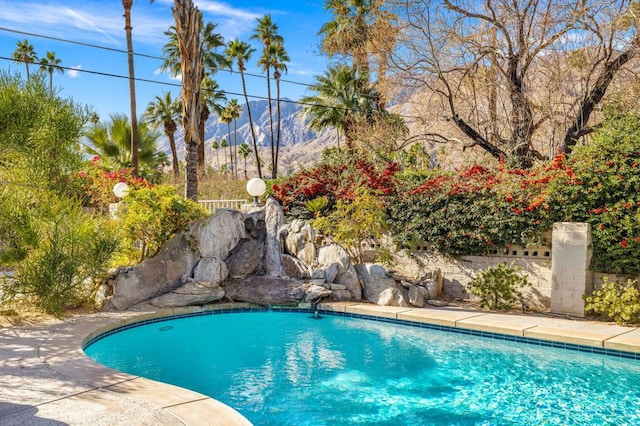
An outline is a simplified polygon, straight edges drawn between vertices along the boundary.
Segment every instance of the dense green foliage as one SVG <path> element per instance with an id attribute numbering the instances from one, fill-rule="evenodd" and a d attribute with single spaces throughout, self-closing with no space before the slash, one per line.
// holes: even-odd
<path id="1" fill-rule="evenodd" d="M 580 146 L 564 161 L 564 172 L 549 185 L 548 203 L 552 220 L 561 221 L 587 222 L 592 225 L 594 255 L 591 266 L 594 270 L 619 274 L 640 275 L 640 117 L 632 114 L 619 114 L 614 110 L 609 110 L 607 119 L 588 145 Z"/>
<path id="2" fill-rule="evenodd" d="M 586 311 L 614 321 L 620 325 L 629 324 L 636 324 L 640 323 L 640 293 L 637 287 L 637 282 L 629 280 L 624 284 L 609 282 L 606 279 L 601 289 L 594 290 L 592 295 L 585 298 L 586 302 L 585 309 Z"/>
<path id="3" fill-rule="evenodd" d="M 78 204 L 63 198 L 51 197 L 28 212 L 28 221 L 21 224 L 17 231 L 30 237 L 12 241 L 22 258 L 15 265 L 15 279 L 6 280 L 2 288 L 2 298 L 7 299 L 24 297 L 48 313 L 61 314 L 66 307 L 73 306 L 87 299 L 93 289 L 84 281 L 90 278 L 98 278 L 108 269 L 111 256 L 118 246 L 119 242 L 114 224 L 85 214 Z"/>
<path id="4" fill-rule="evenodd" d="M 130 248 L 129 259 L 135 263 L 156 254 L 164 243 L 168 241 L 175 233 L 186 229 L 191 222 L 207 216 L 208 211 L 195 202 L 178 195 L 174 187 L 159 185 L 152 188 L 143 188 L 131 191 L 124 198 L 123 212 L 119 212 L 119 219 L 123 237 L 124 246 Z"/>
<path id="5" fill-rule="evenodd" d="M 485 270 L 479 271 L 476 276 L 470 283 L 467 288 L 471 294 L 480 298 L 480 306 L 492 310 L 507 310 L 513 307 L 514 304 L 522 295 L 518 289 L 529 285 L 526 276 L 518 274 L 520 270 L 517 266 L 509 267 L 503 261 L 495 267 L 490 267 Z"/>
<path id="6" fill-rule="evenodd" d="M 52 96 L 39 76 L 34 74 L 29 83 L 24 83 L 18 77 L 0 72 L 0 166 L 0 175 L 2 181 L 18 184 L 27 184 L 47 190 L 62 192 L 66 189 L 66 178 L 71 171 L 78 170 L 82 161 L 79 136 L 89 116 L 89 111 L 71 101 Z"/>
<path id="7" fill-rule="evenodd" d="M 46 311 L 58 314 L 67 306 L 76 303 L 88 294 L 90 286 L 85 285 L 86 278 L 98 276 L 109 266 L 109 259 L 119 243 L 113 227 L 106 222 L 83 213 L 81 204 L 77 198 L 68 196 L 75 188 L 71 178 L 81 170 L 82 162 L 79 139 L 89 115 L 87 110 L 71 102 L 52 95 L 39 77 L 34 75 L 27 84 L 18 78 L 3 74 L 0 78 L 0 265 L 14 268 L 16 277 L 3 279 L 2 288 L 2 300 L 25 298 Z"/>

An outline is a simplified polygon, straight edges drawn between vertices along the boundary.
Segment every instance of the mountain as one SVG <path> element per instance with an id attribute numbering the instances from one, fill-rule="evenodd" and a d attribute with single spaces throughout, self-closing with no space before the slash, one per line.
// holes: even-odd
<path id="1" fill-rule="evenodd" d="M 311 164 L 318 160 L 324 148 L 337 144 L 338 139 L 334 129 L 318 132 L 312 131 L 300 116 L 301 106 L 284 97 L 281 101 L 281 137 L 279 159 L 279 170 L 281 175 L 290 173 L 301 167 Z M 268 100 L 262 100 L 249 102 L 261 158 L 264 163 L 263 168 L 264 175 L 268 175 L 267 168 L 270 164 L 270 149 L 271 145 L 269 121 Z M 220 148 L 217 154 L 212 148 L 212 142 L 228 138 L 228 129 L 226 124 L 219 121 L 219 117 L 214 112 L 209 118 L 205 126 L 205 158 L 208 164 L 218 169 L 218 157 L 221 164 L 225 162 L 225 152 Z M 232 145 L 237 139 L 237 147 L 245 142 L 253 149 L 246 104 L 243 104 L 243 111 L 236 124 L 238 132 L 234 132 L 234 122 L 230 124 L 231 133 L 230 140 Z M 176 135 L 176 142 L 179 158 L 184 158 L 184 135 L 180 130 Z M 168 153 L 170 152 L 167 138 L 163 136 L 159 142 L 160 149 Z M 274 140 L 277 134 L 276 111 L 276 102 L 272 101 L 274 121 Z M 249 174 L 255 174 L 252 155 L 247 158 L 248 170 Z M 242 158 L 238 167 L 242 168 Z"/>

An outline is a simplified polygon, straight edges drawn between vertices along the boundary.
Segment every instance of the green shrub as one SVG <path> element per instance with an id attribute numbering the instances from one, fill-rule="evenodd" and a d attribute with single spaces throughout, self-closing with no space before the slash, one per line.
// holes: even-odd
<path id="1" fill-rule="evenodd" d="M 586 312 L 592 313 L 607 319 L 613 320 L 618 324 L 636 324 L 640 323 L 640 293 L 638 290 L 636 281 L 629 280 L 624 284 L 609 282 L 605 278 L 604 283 L 601 289 L 594 290 L 592 295 L 585 297 L 586 303 L 585 308 Z"/>
<path id="2" fill-rule="evenodd" d="M 52 196 L 37 209 L 31 209 L 30 221 L 19 225 L 24 228 L 22 233 L 35 236 L 21 249 L 25 255 L 15 267 L 15 277 L 4 281 L 2 289 L 3 301 L 25 298 L 46 312 L 59 315 L 69 306 L 73 306 L 88 299 L 92 289 L 85 281 L 91 277 L 95 278 L 106 272 L 110 264 L 110 259 L 119 244 L 116 231 L 113 223 L 90 216 L 83 212 L 79 204 L 63 198 L 55 200 Z M 17 240 L 14 244 L 25 241 Z"/>
<path id="3" fill-rule="evenodd" d="M 360 187 L 355 190 L 354 198 L 350 200 L 342 199 L 338 200 L 334 211 L 325 216 L 319 216 L 311 221 L 312 225 L 322 233 L 331 237 L 346 249 L 352 260 L 362 264 L 363 258 L 362 242 L 368 239 L 381 237 L 386 228 L 385 214 L 383 200 L 378 192 L 364 187 Z"/>
<path id="4" fill-rule="evenodd" d="M 168 241 L 176 233 L 186 229 L 191 222 L 208 216 L 208 211 L 197 203 L 187 199 L 177 194 L 175 188 L 167 185 L 159 185 L 152 188 L 144 188 L 130 191 L 124 198 L 123 212 L 119 218 L 125 247 L 129 247 L 129 262 L 139 261 L 156 254 L 164 243 Z"/>
<path id="5" fill-rule="evenodd" d="M 625 113 L 621 114 L 614 109 L 607 109 L 605 119 L 588 144 L 577 146 L 573 153 L 564 160 L 563 167 L 565 171 L 562 177 L 549 184 L 549 212 L 552 221 L 588 222 L 592 225 L 593 249 L 591 269 L 601 272 L 632 276 L 640 276 L 640 116 Z"/>
<path id="6" fill-rule="evenodd" d="M 482 255 L 495 250 L 503 249 L 512 244 L 525 245 L 542 241 L 542 234 L 552 226 L 541 212 L 546 208 L 543 190 L 550 172 L 544 166 L 533 170 L 512 169 L 501 163 L 494 169 L 475 164 L 452 172 L 434 170 L 428 175 L 402 175 L 402 190 L 397 192 L 388 205 L 389 222 L 392 234 L 399 244 L 408 247 L 410 241 L 418 240 L 429 245 L 442 254 L 454 257 L 466 255 Z"/>
<path id="7" fill-rule="evenodd" d="M 522 295 L 518 289 L 523 287 L 529 284 L 526 276 L 519 274 L 520 268 L 516 266 L 508 267 L 503 261 L 495 267 L 490 267 L 483 271 L 478 272 L 475 278 L 468 286 L 468 290 L 474 295 L 480 297 L 480 303 L 481 307 L 493 310 L 505 310 L 510 309 L 513 305 Z"/>

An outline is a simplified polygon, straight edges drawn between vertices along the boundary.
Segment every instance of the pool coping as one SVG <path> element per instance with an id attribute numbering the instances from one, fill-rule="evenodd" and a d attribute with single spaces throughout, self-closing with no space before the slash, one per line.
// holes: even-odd
<path id="1" fill-rule="evenodd" d="M 218 401 L 187 389 L 116 371 L 94 362 L 82 352 L 85 344 L 102 333 L 142 321 L 151 321 L 174 316 L 202 315 L 218 311 L 265 309 L 250 304 L 220 304 L 201 307 L 178 308 L 140 312 L 101 313 L 76 317 L 52 328 L 51 333 L 38 349 L 38 357 L 40 362 L 70 383 L 80 383 L 88 389 L 110 392 L 148 403 L 173 416 L 183 425 L 251 425 L 249 421 L 236 411 Z M 609 323 L 562 318 L 540 315 L 486 312 L 454 307 L 430 307 L 424 308 L 381 306 L 355 302 L 320 303 L 316 308 L 323 312 L 402 323 L 509 340 L 536 342 L 542 346 L 555 346 L 640 360 L 640 329 L 636 327 L 624 327 Z M 296 308 L 275 308 L 296 311 Z M 0 362 L 0 377 L 3 368 Z M 123 411 L 131 407 L 122 406 Z"/>

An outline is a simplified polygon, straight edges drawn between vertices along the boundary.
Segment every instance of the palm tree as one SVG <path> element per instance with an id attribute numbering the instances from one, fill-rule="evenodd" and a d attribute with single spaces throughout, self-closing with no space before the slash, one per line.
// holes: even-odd
<path id="1" fill-rule="evenodd" d="M 231 115 L 230 116 L 230 111 L 227 109 L 228 105 L 219 113 L 219 121 L 222 123 L 226 124 L 227 128 L 227 139 L 230 144 L 231 136 L 231 130 L 230 123 L 231 123 L 233 119 Z M 226 150 L 225 152 L 225 162 L 226 160 Z M 224 145 L 224 147 L 230 146 L 228 145 Z"/>
<path id="2" fill-rule="evenodd" d="M 237 120 L 240 116 L 243 111 L 242 106 L 238 102 L 237 98 L 232 98 L 229 102 L 225 108 L 227 113 L 234 123 L 234 141 L 233 146 L 234 154 L 233 159 L 234 157 L 235 175 L 236 179 L 238 178 L 237 171 Z"/>
<path id="3" fill-rule="evenodd" d="M 200 38 L 202 69 L 202 83 L 201 100 L 202 106 L 199 130 L 201 143 L 197 148 L 197 167 L 201 176 L 205 169 L 205 125 L 210 115 L 212 109 L 217 112 L 221 109 L 219 101 L 225 99 L 224 92 L 220 90 L 217 82 L 211 78 L 220 68 L 227 66 L 225 56 L 217 52 L 218 48 L 224 46 L 224 39 L 220 34 L 215 32 L 218 25 L 210 22 L 204 23 L 200 14 L 200 23 L 201 27 Z M 181 74 L 181 61 L 176 30 L 175 26 L 172 26 L 164 34 L 170 39 L 162 48 L 164 61 L 160 68 L 161 71 L 168 71 L 174 77 Z"/>
<path id="4" fill-rule="evenodd" d="M 86 131 L 85 135 L 89 143 L 85 148 L 87 154 L 100 156 L 103 164 L 114 170 L 131 167 L 131 126 L 128 117 L 124 114 L 112 114 L 108 123 L 99 123 L 91 127 Z M 167 158 L 155 147 L 160 133 L 152 131 L 145 121 L 138 124 L 139 156 L 141 170 L 149 174 L 155 172 Z"/>
<path id="5" fill-rule="evenodd" d="M 50 93 L 53 93 L 53 74 L 56 70 L 62 74 L 64 73 L 64 69 L 60 66 L 61 60 L 56 57 L 54 52 L 48 51 L 45 57 L 40 58 L 40 69 L 39 67 L 40 72 L 49 74 L 49 85 Z"/>
<path id="6" fill-rule="evenodd" d="M 257 19 L 258 25 L 250 39 L 255 40 L 259 40 L 264 44 L 263 52 L 257 63 L 266 74 L 268 102 L 268 107 L 270 122 L 270 139 L 272 167 L 272 177 L 274 180 L 277 176 L 277 171 L 275 159 L 274 131 L 273 126 L 273 116 L 271 100 L 271 82 L 270 73 L 272 62 L 270 46 L 273 44 L 281 44 L 284 40 L 278 33 L 278 26 L 272 20 L 270 15 L 266 14 L 262 18 Z"/>
<path id="7" fill-rule="evenodd" d="M 201 45 L 199 40 L 202 18 L 200 11 L 196 8 L 192 0 L 174 0 L 174 7 L 172 11 L 176 24 L 176 33 L 181 61 L 183 108 L 182 116 L 186 149 L 186 170 L 185 197 L 197 201 L 198 195 L 197 146 L 201 141 L 199 137 L 199 128 L 201 105 L 200 93 L 203 76 L 201 54 Z"/>
<path id="8" fill-rule="evenodd" d="M 29 66 L 30 63 L 34 63 L 37 59 L 37 55 L 34 49 L 34 46 L 30 44 L 28 40 L 24 39 L 25 40 L 17 42 L 17 47 L 13 54 L 14 61 L 19 62 L 24 62 L 26 69 L 27 83 L 30 79 Z"/>
<path id="9" fill-rule="evenodd" d="M 355 68 L 344 65 L 334 67 L 330 66 L 321 76 L 316 76 L 315 81 L 309 88 L 317 93 L 312 96 L 306 96 L 300 99 L 301 103 L 306 104 L 301 111 L 302 115 L 310 119 L 309 125 L 312 129 L 319 130 L 329 127 L 335 127 L 338 132 L 344 135 L 348 151 L 353 151 L 354 135 L 354 129 L 359 120 L 370 120 L 373 112 L 377 107 L 378 93 L 366 83 L 369 79 L 364 75 L 360 74 Z"/>
<path id="10" fill-rule="evenodd" d="M 217 166 L 218 171 L 220 169 L 219 154 L 218 149 L 219 151 L 220 146 L 217 140 L 214 140 L 212 143 L 212 150 L 215 150 L 216 154 Z"/>
<path id="11" fill-rule="evenodd" d="M 240 73 L 245 101 L 247 106 L 247 111 L 249 122 L 257 168 L 259 177 L 262 178 L 262 172 L 259 157 L 257 142 L 247 93 L 244 72 L 246 69 L 245 64 L 250 58 L 255 49 L 251 48 L 249 44 L 240 41 L 236 38 L 228 43 L 226 51 L 226 56 L 231 68 L 231 64 L 234 59 L 237 63 L 238 69 Z"/>
<path id="12" fill-rule="evenodd" d="M 229 145 L 226 139 L 223 138 L 221 141 L 220 146 L 223 150 L 225 159 L 225 170 L 228 170 L 227 164 L 228 166 L 227 156 L 227 152 L 225 148 L 227 148 Z"/>
<path id="13" fill-rule="evenodd" d="M 238 152 L 242 157 L 244 161 L 244 178 L 246 181 L 247 177 L 247 158 L 251 153 L 251 149 L 248 144 L 243 142 L 240 146 Z"/>
<path id="14" fill-rule="evenodd" d="M 156 96 L 154 101 L 150 102 L 145 112 L 144 116 L 146 120 L 152 127 L 155 131 L 161 125 L 163 125 L 165 135 L 169 138 L 174 178 L 177 180 L 179 176 L 179 165 L 175 140 L 175 133 L 177 130 L 177 125 L 176 120 L 180 115 L 181 106 L 179 100 L 173 100 L 171 96 L 171 92 L 166 92 L 161 96 Z"/>
<path id="15" fill-rule="evenodd" d="M 125 28 L 127 45 L 128 65 L 130 100 L 131 128 L 131 150 L 131 162 L 132 172 L 134 176 L 138 176 L 139 160 L 139 144 L 137 126 L 135 80 L 132 37 L 131 16 L 131 11 L 134 0 L 122 0 L 122 4 L 124 8 Z"/>
<path id="16" fill-rule="evenodd" d="M 225 93 L 219 87 L 218 83 L 206 74 L 202 81 L 202 87 L 201 98 L 202 106 L 200 126 L 199 130 L 202 143 L 198 147 L 198 169 L 200 170 L 199 174 L 202 176 L 205 170 L 205 125 L 209 117 L 212 109 L 216 113 L 220 114 L 223 108 L 220 102 L 222 101 L 226 101 Z"/>
<path id="17" fill-rule="evenodd" d="M 271 51 L 270 55 L 274 72 L 274 78 L 276 82 L 276 86 L 277 128 L 276 144 L 275 163 L 274 169 L 277 171 L 278 167 L 279 151 L 281 136 L 281 120 L 280 89 L 281 72 L 287 72 L 286 62 L 291 61 L 283 45 L 284 44 L 273 44 L 269 47 Z"/>

